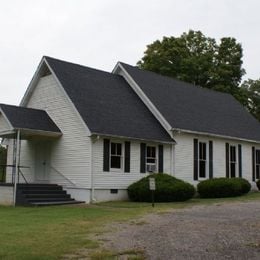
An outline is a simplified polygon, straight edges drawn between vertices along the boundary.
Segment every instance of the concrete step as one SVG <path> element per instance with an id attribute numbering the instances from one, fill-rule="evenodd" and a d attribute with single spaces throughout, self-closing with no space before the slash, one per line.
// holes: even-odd
<path id="1" fill-rule="evenodd" d="M 84 201 L 79 201 L 74 200 L 70 201 L 61 201 L 45 202 L 34 202 L 30 204 L 33 206 L 47 206 L 62 205 L 80 204 L 85 203 Z"/>

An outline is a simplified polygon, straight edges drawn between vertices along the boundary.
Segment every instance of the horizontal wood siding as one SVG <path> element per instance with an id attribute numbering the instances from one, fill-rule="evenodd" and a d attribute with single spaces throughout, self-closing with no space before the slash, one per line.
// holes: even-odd
<path id="1" fill-rule="evenodd" d="M 172 152 L 171 154 L 171 147 L 173 146 L 164 144 L 163 147 L 163 157 L 164 173 L 171 174 L 169 175 L 173 174 L 171 172 L 171 167 L 172 161 L 171 156 Z"/>
<path id="2" fill-rule="evenodd" d="M 78 115 L 53 76 L 51 75 L 41 78 L 30 99 L 27 105 L 28 107 L 42 109 L 46 110 L 47 112 L 63 133 L 62 137 L 53 142 L 51 146 L 51 166 L 53 167 L 80 187 L 90 187 L 90 180 L 91 176 L 90 172 L 91 166 L 91 140 L 89 136 L 90 134 L 85 127 Z M 53 182 L 56 179 L 58 174 L 54 171 L 52 171 L 50 176 L 53 176 Z M 57 182 L 62 184 L 61 178 L 60 176 Z"/>
<path id="3" fill-rule="evenodd" d="M 28 182 L 32 182 L 36 179 L 34 179 L 35 165 L 35 149 L 33 142 L 28 141 L 26 140 L 22 140 L 21 143 L 20 163 L 20 166 L 27 167 L 25 168 L 21 168 L 21 170 L 24 176 Z M 20 182 L 24 182 L 24 180 L 21 176 L 20 178 Z"/>
<path id="4" fill-rule="evenodd" d="M 0 114 L 0 132 L 4 132 L 5 131 L 10 130 L 10 127 L 8 123 L 2 114 Z"/>
<path id="5" fill-rule="evenodd" d="M 222 177 L 226 177 L 226 170 L 225 145 L 227 142 L 231 145 L 235 145 L 237 147 L 236 153 L 238 157 L 238 144 L 242 144 L 242 177 L 248 179 L 246 180 L 251 181 L 252 173 L 252 164 L 251 151 L 253 144 L 248 142 L 235 141 L 233 140 L 210 137 L 188 134 L 176 134 L 174 137 L 177 143 L 175 146 L 174 161 L 175 161 L 174 170 L 174 174 L 176 177 L 195 184 L 198 182 L 193 180 L 193 139 L 196 138 L 200 141 L 209 143 L 210 140 L 213 141 L 213 178 Z M 209 146 L 207 146 L 207 169 L 209 166 L 209 159 L 208 154 Z M 237 157 L 237 161 L 236 176 L 238 177 L 239 173 L 238 170 L 238 159 Z"/>
<path id="6" fill-rule="evenodd" d="M 7 144 L 8 142 L 7 147 L 7 165 L 12 165 L 13 163 L 13 141 L 12 139 L 8 139 Z M 7 183 L 11 183 L 12 179 L 12 169 L 8 167 L 6 170 L 6 181 Z"/>
<path id="7" fill-rule="evenodd" d="M 130 173 L 126 173 L 122 170 L 121 172 L 103 172 L 103 138 L 98 139 L 93 145 L 93 163 L 94 183 L 95 189 L 109 189 L 113 188 L 118 189 L 125 189 L 132 183 L 148 175 L 144 173 L 140 173 L 140 142 L 135 141 L 131 141 L 130 160 Z M 170 150 L 169 145 L 164 145 L 164 163 L 165 171 L 170 168 Z M 119 140 L 114 139 L 112 140 L 124 143 L 125 140 Z M 149 143 L 146 144 L 149 145 Z M 124 169 L 124 167 L 121 168 Z"/>

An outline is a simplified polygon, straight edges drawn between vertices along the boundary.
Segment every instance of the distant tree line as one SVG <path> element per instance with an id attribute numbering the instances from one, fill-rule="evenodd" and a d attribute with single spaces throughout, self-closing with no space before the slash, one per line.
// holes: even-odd
<path id="1" fill-rule="evenodd" d="M 219 43 L 213 38 L 207 37 L 200 31 L 195 31 L 191 30 L 187 33 L 183 33 L 180 37 L 165 37 L 161 40 L 157 40 L 148 45 L 141 60 L 137 64 L 140 68 L 152 71 L 164 75 L 179 79 L 203 87 L 232 94 L 253 116 L 255 116 L 260 122 L 260 78 L 255 80 L 249 78 L 242 83 L 242 77 L 247 73 L 243 67 L 243 50 L 241 44 L 234 38 L 228 37 L 221 38 Z"/>

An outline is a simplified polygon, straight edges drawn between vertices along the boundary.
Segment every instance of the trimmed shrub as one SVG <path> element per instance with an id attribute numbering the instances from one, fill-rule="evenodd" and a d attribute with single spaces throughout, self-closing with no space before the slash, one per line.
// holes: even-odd
<path id="1" fill-rule="evenodd" d="M 258 190 L 260 190 L 260 179 L 256 181 L 256 183 Z"/>
<path id="2" fill-rule="evenodd" d="M 215 198 L 232 197 L 239 196 L 245 194 L 249 192 L 251 188 L 251 184 L 246 180 L 242 178 L 212 178 L 214 179 L 210 179 L 203 181 L 202 181 L 197 185 L 197 189 L 200 196 L 200 197 L 205 198 Z"/>
<path id="3" fill-rule="evenodd" d="M 174 177 L 167 174 L 161 173 L 153 174 L 143 178 L 140 180 L 132 184 L 128 188 L 128 195 L 130 200 L 140 202 L 151 202 L 151 192 L 149 189 L 149 177 L 155 178 L 156 185 L 156 189 L 154 192 L 154 198 L 155 202 L 164 202 L 185 201 L 190 199 L 194 196 L 195 192 L 195 188 L 190 184 Z"/>

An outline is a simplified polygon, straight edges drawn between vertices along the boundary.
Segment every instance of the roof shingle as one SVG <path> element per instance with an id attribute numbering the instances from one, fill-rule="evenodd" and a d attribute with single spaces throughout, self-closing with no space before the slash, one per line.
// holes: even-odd
<path id="1" fill-rule="evenodd" d="M 17 106 L 2 104 L 0 104 L 0 107 L 10 122 L 13 127 L 17 129 L 24 129 L 39 130 L 43 131 L 60 133 L 61 131 L 60 130 L 45 111 L 37 109 L 28 108 Z"/>
<path id="2" fill-rule="evenodd" d="M 141 139 L 156 140 L 160 141 L 173 142 L 173 140 L 134 92 L 122 76 L 63 61 L 48 57 L 45 58 L 57 77 L 68 95 L 92 133 Z"/>
<path id="3" fill-rule="evenodd" d="M 164 117 L 173 128 L 193 131 L 226 136 L 260 141 L 260 123 L 234 98 L 229 94 L 219 92 L 207 89 L 177 80 L 148 71 L 142 70 L 124 63 L 120 63 Z"/>

